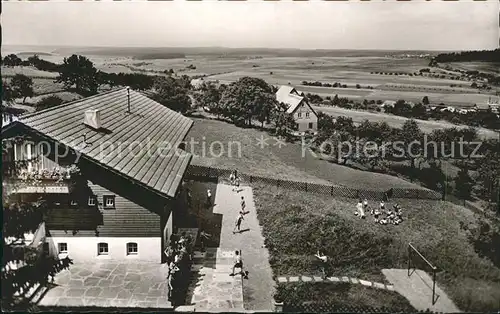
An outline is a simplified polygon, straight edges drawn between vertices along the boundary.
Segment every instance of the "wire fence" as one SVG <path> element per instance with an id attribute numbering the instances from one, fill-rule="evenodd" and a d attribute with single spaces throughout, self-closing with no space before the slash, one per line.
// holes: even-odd
<path id="1" fill-rule="evenodd" d="M 357 189 L 344 186 L 334 185 L 328 185 L 299 181 L 286 180 L 254 175 L 238 172 L 238 177 L 243 181 L 250 184 L 255 183 L 266 184 L 273 187 L 293 190 L 347 198 L 365 198 L 371 200 L 378 200 L 390 198 L 423 199 L 438 200 L 442 198 L 441 193 L 426 189 L 419 189 L 399 188 L 395 187 L 387 190 L 373 190 Z M 186 179 L 202 181 L 218 182 L 221 179 L 228 179 L 233 170 L 227 169 L 194 165 L 190 165 L 186 174 Z"/>
<path id="2" fill-rule="evenodd" d="M 326 301 L 320 302 L 305 302 L 289 301 L 285 301 L 283 305 L 283 312 L 290 312 L 313 313 L 407 313 L 411 312 L 413 313 L 417 312 L 413 309 L 406 308 L 400 309 L 385 307 L 377 307 L 361 306 L 341 304 L 337 302 Z M 427 313 L 433 313 L 431 312 L 424 312 Z"/>

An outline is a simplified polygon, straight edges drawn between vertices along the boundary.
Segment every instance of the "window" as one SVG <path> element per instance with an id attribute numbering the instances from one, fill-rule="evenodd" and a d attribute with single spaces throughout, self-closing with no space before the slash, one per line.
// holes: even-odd
<path id="1" fill-rule="evenodd" d="M 58 243 L 58 250 L 59 254 L 65 253 L 69 252 L 68 251 L 67 243 Z"/>
<path id="2" fill-rule="evenodd" d="M 301 118 L 301 114 L 302 116 L 301 112 L 298 112 L 297 115 L 298 118 Z"/>
<path id="3" fill-rule="evenodd" d="M 306 112 L 306 118 L 309 118 L 310 117 L 310 113 L 308 112 Z"/>
<path id="4" fill-rule="evenodd" d="M 127 243 L 127 255 L 137 255 L 138 253 L 138 244 L 136 243 Z"/>
<path id="5" fill-rule="evenodd" d="M 115 196 L 111 195 L 104 195 L 103 198 L 103 203 L 105 208 L 115 208 Z"/>
<path id="6" fill-rule="evenodd" d="M 108 255 L 109 251 L 108 248 L 108 244 L 106 243 L 98 243 L 98 255 Z"/>
<path id="7" fill-rule="evenodd" d="M 96 204 L 96 197 L 94 196 L 89 196 L 88 201 L 88 206 L 95 206 Z"/>
<path id="8" fill-rule="evenodd" d="M 313 127 L 313 123 L 309 123 L 309 129 L 312 129 Z"/>

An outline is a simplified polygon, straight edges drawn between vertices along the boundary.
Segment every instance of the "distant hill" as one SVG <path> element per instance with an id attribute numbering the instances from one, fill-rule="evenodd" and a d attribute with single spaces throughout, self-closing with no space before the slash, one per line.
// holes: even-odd
<path id="1" fill-rule="evenodd" d="M 474 61 L 491 62 L 500 63 L 500 49 L 493 50 L 471 51 L 458 52 L 452 53 L 442 53 L 436 56 L 434 60 L 439 63 L 454 62 L 469 62 Z"/>
<path id="2" fill-rule="evenodd" d="M 45 52 L 20 52 L 16 54 L 16 55 L 21 58 L 31 57 L 35 55 L 42 56 L 52 56 L 53 54 Z"/>
<path id="3" fill-rule="evenodd" d="M 382 57 L 393 54 L 407 54 L 411 55 L 426 54 L 430 54 L 434 55 L 438 52 L 432 51 L 405 51 L 383 50 L 336 50 L 326 49 L 308 50 L 288 48 L 279 49 L 271 48 L 237 48 L 215 47 L 114 47 L 62 47 L 53 52 L 62 55 L 77 54 L 103 56 L 111 56 L 134 57 L 138 59 L 169 58 L 182 55 L 185 57 L 193 56 L 200 56 L 241 57 L 257 56 L 270 57 L 371 57 Z"/>

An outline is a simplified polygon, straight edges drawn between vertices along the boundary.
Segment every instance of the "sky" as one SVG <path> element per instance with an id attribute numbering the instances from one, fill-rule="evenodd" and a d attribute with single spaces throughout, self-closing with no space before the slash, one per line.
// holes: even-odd
<path id="1" fill-rule="evenodd" d="M 453 2 L 414 0 L 410 2 L 381 1 L 361 2 L 326 2 L 322 1 L 294 2 L 287 1 L 271 2 L 255 1 L 241 2 L 213 1 L 206 0 L 199 2 L 176 1 L 164 2 L 127 1 L 123 2 L 80 2 L 58 1 L 40 2 L 16 1 L 2 2 L 2 17 L 3 45 L 89 46 L 142 47 L 248 47 L 323 49 L 443 50 L 472 50 L 497 48 L 499 43 L 499 1 L 473 2 L 469 0 Z"/>

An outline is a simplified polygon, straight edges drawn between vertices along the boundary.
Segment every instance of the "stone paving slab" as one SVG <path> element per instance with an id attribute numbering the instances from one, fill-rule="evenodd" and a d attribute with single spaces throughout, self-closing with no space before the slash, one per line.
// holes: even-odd
<path id="1" fill-rule="evenodd" d="M 323 280 L 323 278 L 316 276 L 313 277 L 316 282 L 322 282 Z"/>
<path id="2" fill-rule="evenodd" d="M 374 282 L 373 285 L 375 288 L 384 289 L 385 289 L 385 284 L 380 283 L 376 282 Z"/>
<path id="3" fill-rule="evenodd" d="M 372 286 L 372 282 L 363 280 L 359 280 L 359 283 L 365 286 L 371 287 Z"/>
<path id="4" fill-rule="evenodd" d="M 289 282 L 298 282 L 299 281 L 299 277 L 289 277 Z"/>
<path id="5" fill-rule="evenodd" d="M 307 276 L 302 276 L 301 278 L 303 282 L 308 282 L 312 281 L 312 278 Z"/>
<path id="6" fill-rule="evenodd" d="M 38 301 L 38 306 L 70 306 L 121 307 L 130 307 L 172 309 L 171 305 L 167 298 L 167 288 L 166 279 L 168 269 L 161 264 L 132 261 L 117 262 L 113 261 L 101 261 L 91 264 L 75 264 L 55 276 L 55 286 L 48 288 L 46 294 Z"/>
<path id="7" fill-rule="evenodd" d="M 337 277 L 328 277 L 327 279 L 333 282 L 338 282 L 341 280 Z"/>
<path id="8" fill-rule="evenodd" d="M 287 277 L 278 277 L 278 282 L 287 282 L 287 280 L 288 282 Z"/>
<path id="9" fill-rule="evenodd" d="M 234 252 L 232 251 L 218 249 L 212 250 L 205 255 L 203 265 L 212 264 L 212 267 L 201 266 L 198 273 L 203 275 L 194 288 L 192 293 L 191 304 L 194 304 L 195 311 L 225 312 L 240 311 L 244 310 L 243 309 L 242 276 L 238 274 L 234 276 L 230 276 L 234 259 Z"/>

